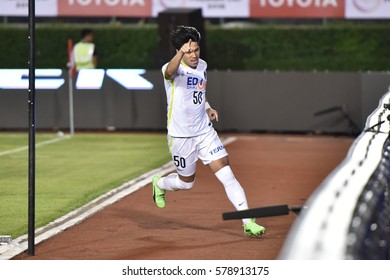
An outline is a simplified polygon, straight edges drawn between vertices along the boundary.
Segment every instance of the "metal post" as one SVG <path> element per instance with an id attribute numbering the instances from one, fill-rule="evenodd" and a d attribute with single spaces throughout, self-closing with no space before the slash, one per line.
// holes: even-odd
<path id="1" fill-rule="evenodd" d="M 70 123 L 70 135 L 73 136 L 74 134 L 74 117 L 73 100 L 73 77 L 69 70 L 69 105 Z"/>
<path id="2" fill-rule="evenodd" d="M 29 40 L 29 80 L 28 100 L 29 114 L 29 142 L 28 187 L 28 255 L 35 255 L 35 144 L 36 124 L 35 85 L 35 0 L 29 0 L 28 4 L 29 32 L 28 38 Z"/>
<path id="3" fill-rule="evenodd" d="M 68 42 L 68 65 L 67 65 L 69 70 L 68 73 L 68 77 L 69 97 L 69 113 L 70 121 L 69 119 L 70 125 L 70 135 L 73 136 L 74 134 L 74 112 L 73 91 L 73 80 L 74 72 L 75 72 L 72 54 L 73 50 L 73 42 L 69 37 Z"/>

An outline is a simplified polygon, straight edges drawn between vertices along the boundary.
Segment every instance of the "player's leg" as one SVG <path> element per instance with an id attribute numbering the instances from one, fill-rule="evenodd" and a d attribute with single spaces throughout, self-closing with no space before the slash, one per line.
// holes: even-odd
<path id="1" fill-rule="evenodd" d="M 203 162 L 204 164 L 208 165 L 225 188 L 226 193 L 230 201 L 237 210 L 244 210 L 248 209 L 247 200 L 243 189 L 240 184 L 235 177 L 229 165 L 229 160 L 227 152 L 225 148 L 217 134 L 215 130 L 211 130 L 208 134 L 204 136 L 200 145 L 199 157 Z M 250 219 L 243 219 L 244 223 L 248 222 Z"/>
<path id="2" fill-rule="evenodd" d="M 202 160 L 204 164 L 208 164 L 211 169 L 215 174 L 218 179 L 223 185 L 228 198 L 237 211 L 249 209 L 244 189 L 236 178 L 229 164 L 229 158 L 226 150 L 216 132 L 215 131 L 206 137 L 202 143 L 202 148 L 199 156 Z M 242 219 L 245 233 L 250 236 L 259 235 L 265 232 L 265 228 L 256 224 L 254 219 Z"/>
<path id="3" fill-rule="evenodd" d="M 195 181 L 196 162 L 197 160 L 196 149 L 191 138 L 169 138 L 170 148 L 172 159 L 176 167 L 176 173 L 172 173 L 164 177 L 160 175 L 154 176 L 152 181 L 153 189 L 153 197 L 155 202 L 158 207 L 162 208 L 166 206 L 165 195 L 166 191 L 188 190 L 192 188 Z"/>
<path id="4" fill-rule="evenodd" d="M 244 210 L 248 209 L 248 205 L 244 189 L 242 187 L 239 182 L 235 177 L 230 167 L 229 162 L 228 155 L 226 157 L 212 161 L 209 165 L 210 167 L 224 187 L 227 195 L 231 203 L 233 204 L 237 211 Z M 262 226 L 257 224 L 254 218 L 249 219 L 247 218 L 242 220 L 245 234 L 248 236 L 257 236 L 265 233 L 265 228 Z"/>
<path id="5" fill-rule="evenodd" d="M 192 188 L 195 178 L 195 174 L 194 174 L 190 176 L 183 176 L 177 173 L 172 173 L 164 177 L 160 176 L 159 180 L 157 182 L 157 186 L 161 189 L 169 191 L 186 190 L 188 190 Z"/>
<path id="6" fill-rule="evenodd" d="M 234 175 L 229 164 L 229 160 L 228 156 L 224 156 L 226 157 L 212 161 L 209 165 L 214 174 L 223 185 L 225 189 L 227 195 L 230 201 L 233 205 L 237 211 L 244 210 L 248 209 L 248 205 L 246 197 L 244 190 Z M 244 223 L 248 222 L 248 218 L 243 220 Z"/>
<path id="7" fill-rule="evenodd" d="M 214 160 L 210 162 L 209 166 L 215 175 L 218 179 L 223 185 L 225 189 L 227 195 L 230 201 L 233 205 L 237 211 L 244 210 L 248 209 L 248 205 L 246 197 L 245 192 L 241 185 L 234 175 L 232 170 L 229 164 L 229 159 L 227 155 L 222 158 Z M 243 223 L 246 224 L 250 219 L 243 219 Z"/>

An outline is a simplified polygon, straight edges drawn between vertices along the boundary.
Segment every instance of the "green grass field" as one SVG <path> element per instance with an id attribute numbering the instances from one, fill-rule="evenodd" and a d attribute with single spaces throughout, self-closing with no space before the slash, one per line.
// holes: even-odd
<path id="1" fill-rule="evenodd" d="M 43 226 L 114 188 L 150 170 L 158 167 L 168 162 L 170 158 L 167 147 L 165 134 L 144 134 L 134 133 L 129 134 L 111 133 L 79 133 L 72 137 L 63 137 L 58 141 L 40 146 L 40 143 L 60 137 L 55 134 L 38 133 L 36 139 L 36 228 Z M 28 133 L 0 133 L 0 235 L 10 235 L 15 238 L 28 232 L 28 150 L 14 151 L 16 149 L 28 146 Z"/>

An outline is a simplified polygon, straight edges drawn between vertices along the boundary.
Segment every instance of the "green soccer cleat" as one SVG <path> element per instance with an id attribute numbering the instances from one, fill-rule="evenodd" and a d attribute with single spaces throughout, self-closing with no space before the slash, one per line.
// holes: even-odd
<path id="1" fill-rule="evenodd" d="M 243 225 L 245 234 L 250 237 L 256 237 L 261 235 L 265 233 L 265 229 L 264 227 L 259 225 L 256 223 L 254 218 L 252 218 L 248 223 Z"/>
<path id="2" fill-rule="evenodd" d="M 153 198 L 153 199 L 158 207 L 160 208 L 164 208 L 166 204 L 165 197 L 165 190 L 160 189 L 157 185 L 157 181 L 161 178 L 161 175 L 155 175 L 152 180 Z"/>

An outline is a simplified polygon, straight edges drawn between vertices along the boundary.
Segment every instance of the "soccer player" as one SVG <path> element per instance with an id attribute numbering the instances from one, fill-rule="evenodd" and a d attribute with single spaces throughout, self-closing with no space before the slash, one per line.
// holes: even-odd
<path id="1" fill-rule="evenodd" d="M 188 190 L 192 188 L 195 181 L 196 163 L 198 158 L 213 171 L 224 187 L 229 200 L 237 210 L 249 209 L 245 193 L 243 189 L 230 168 L 228 155 L 220 139 L 212 125 L 213 120 L 218 121 L 218 112 L 212 108 L 206 99 L 207 63 L 200 58 L 200 45 L 201 35 L 194 27 L 184 26 L 178 26 L 171 32 L 171 42 L 176 50 L 174 57 L 162 67 L 168 107 L 167 112 L 168 146 L 177 171 L 165 177 L 158 175 L 153 177 L 152 184 L 154 201 L 158 207 L 163 208 L 166 204 L 166 191 Z M 257 224 L 253 218 L 243 220 L 244 233 L 248 236 L 258 236 L 265 233 L 265 228 Z"/>

